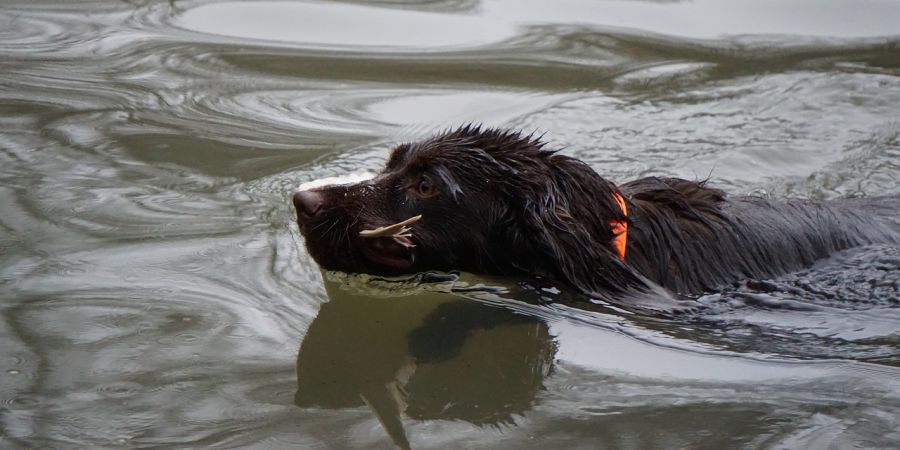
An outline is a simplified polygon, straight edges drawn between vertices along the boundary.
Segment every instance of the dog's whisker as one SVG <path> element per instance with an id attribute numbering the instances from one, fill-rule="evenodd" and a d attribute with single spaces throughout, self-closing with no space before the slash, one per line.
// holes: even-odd
<path id="1" fill-rule="evenodd" d="M 332 230 L 334 230 L 336 226 L 341 222 L 337 220 L 332 220 L 330 226 L 321 234 L 325 235 L 329 234 Z"/>
<path id="2" fill-rule="evenodd" d="M 328 224 L 328 222 L 321 222 L 321 223 L 313 227 L 310 231 L 317 231 L 322 227 Z"/>

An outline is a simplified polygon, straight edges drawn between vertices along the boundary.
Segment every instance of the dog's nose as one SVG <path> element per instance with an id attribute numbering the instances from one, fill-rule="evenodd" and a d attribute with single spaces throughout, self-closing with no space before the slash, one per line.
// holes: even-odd
<path id="1" fill-rule="evenodd" d="M 320 211 L 323 204 L 323 198 L 321 194 L 314 191 L 304 190 L 294 194 L 293 199 L 293 203 L 297 211 L 301 214 L 307 217 L 313 217 Z"/>

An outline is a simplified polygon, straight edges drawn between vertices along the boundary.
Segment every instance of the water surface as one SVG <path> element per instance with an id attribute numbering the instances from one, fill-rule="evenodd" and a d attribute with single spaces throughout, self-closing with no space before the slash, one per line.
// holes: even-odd
<path id="1" fill-rule="evenodd" d="M 731 192 L 822 199 L 900 194 L 900 4 L 890 1 L 519 1 L 493 0 L 292 2 L 288 1 L 4 1 L 0 17 L 0 447 L 83 447 L 429 448 L 897 448 L 900 434 L 900 247 L 878 244 L 841 253 L 797 274 L 740 284 L 697 298 L 703 308 L 674 319 L 660 319 L 595 304 L 559 287 L 463 274 L 456 280 L 397 282 L 320 271 L 304 251 L 288 199 L 301 182 L 379 170 L 393 144 L 471 121 L 544 133 L 546 140 L 616 182 L 650 174 L 705 179 Z"/>

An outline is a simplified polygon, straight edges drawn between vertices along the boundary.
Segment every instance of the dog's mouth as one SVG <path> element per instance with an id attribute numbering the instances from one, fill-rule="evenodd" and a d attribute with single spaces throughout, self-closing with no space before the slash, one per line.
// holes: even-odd
<path id="1" fill-rule="evenodd" d="M 362 250 L 365 256 L 375 263 L 394 269 L 403 270 L 410 268 L 415 263 L 415 245 L 412 239 L 412 229 L 408 226 L 422 219 L 421 214 L 397 223 L 373 229 L 361 230 L 358 235 L 363 239 Z"/>

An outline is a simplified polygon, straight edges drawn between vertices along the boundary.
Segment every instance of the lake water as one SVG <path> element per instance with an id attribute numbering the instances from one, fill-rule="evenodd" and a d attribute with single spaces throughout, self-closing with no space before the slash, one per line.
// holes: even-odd
<path id="1" fill-rule="evenodd" d="M 321 272 L 304 251 L 289 198 L 300 183 L 379 169 L 392 145 L 470 121 L 536 132 L 614 181 L 655 174 L 706 179 L 730 192 L 823 199 L 900 194 L 900 2 L 883 0 L 540 1 L 536 0 L 304 1 L 5 0 L 0 6 L 0 448 L 220 447 L 281 448 L 661 448 L 900 448 L 900 246 L 873 245 L 845 252 L 794 275 L 738 285 L 697 298 L 705 307 L 670 320 L 598 306 L 551 286 L 471 275 L 425 283 Z"/>

